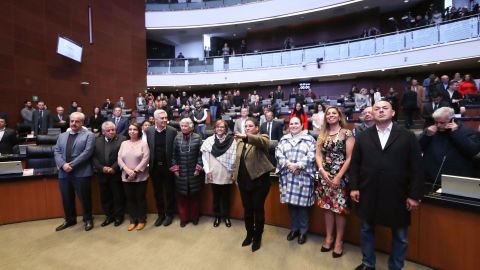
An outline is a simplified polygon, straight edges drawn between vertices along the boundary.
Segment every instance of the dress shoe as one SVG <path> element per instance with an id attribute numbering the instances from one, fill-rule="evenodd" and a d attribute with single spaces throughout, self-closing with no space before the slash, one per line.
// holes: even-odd
<path id="1" fill-rule="evenodd" d="M 72 226 L 76 225 L 76 222 L 69 222 L 65 221 L 64 223 L 57 227 L 56 228 L 55 230 L 58 231 L 60 231 Z"/>
<path id="2" fill-rule="evenodd" d="M 114 225 L 116 227 L 117 227 L 121 225 L 123 223 L 124 219 L 122 218 L 117 218 L 116 220 L 115 218 Z"/>
<path id="3" fill-rule="evenodd" d="M 298 238 L 298 244 L 302 245 L 306 242 L 307 238 L 307 234 L 306 233 L 304 234 L 300 234 Z"/>
<path id="4" fill-rule="evenodd" d="M 166 219 L 163 221 L 163 226 L 168 226 L 172 224 L 173 218 L 172 216 L 168 215 L 164 218 Z"/>
<path id="5" fill-rule="evenodd" d="M 375 270 L 375 268 L 369 267 L 362 263 L 362 264 L 356 267 L 355 270 Z"/>
<path id="6" fill-rule="evenodd" d="M 197 220 L 193 220 L 192 223 L 192 224 L 196 226 L 197 224 L 198 226 L 199 220 L 200 219 L 195 219 Z"/>
<path id="7" fill-rule="evenodd" d="M 300 235 L 299 231 L 290 231 L 288 235 L 287 236 L 287 240 L 290 241 L 294 240 L 294 239 Z"/>
<path id="8" fill-rule="evenodd" d="M 156 220 L 154 224 L 155 227 L 158 227 L 162 225 L 165 219 L 165 216 L 161 215 L 163 216 L 159 216 Z"/>
<path id="9" fill-rule="evenodd" d="M 247 235 L 243 242 L 242 243 L 242 247 L 244 246 L 248 246 L 252 243 L 253 237 L 251 235 L 247 234 Z"/>
<path id="10" fill-rule="evenodd" d="M 332 251 L 332 257 L 335 258 L 340 258 L 343 254 L 343 244 L 341 244 L 342 250 L 340 253 L 335 252 L 335 250 Z"/>
<path id="11" fill-rule="evenodd" d="M 219 217 L 215 217 L 215 219 L 213 225 L 214 227 L 218 227 L 221 221 Z"/>
<path id="12" fill-rule="evenodd" d="M 253 238 L 252 247 L 252 252 L 254 252 L 258 250 L 259 248 L 260 250 L 262 237 L 261 235 L 259 236 L 257 236 Z"/>
<path id="13" fill-rule="evenodd" d="M 85 231 L 89 231 L 93 229 L 94 225 L 93 221 L 92 220 L 88 220 L 87 222 L 86 220 L 84 227 Z"/>
<path id="14" fill-rule="evenodd" d="M 180 227 L 182 227 L 182 228 L 186 226 L 188 222 L 186 221 L 180 221 Z"/>
<path id="15" fill-rule="evenodd" d="M 127 231 L 131 231 L 135 229 L 136 225 L 136 223 L 130 223 L 127 229 L 129 230 Z"/>
<path id="16" fill-rule="evenodd" d="M 101 227 L 103 227 L 107 226 L 113 222 L 115 221 L 111 218 L 109 217 L 107 217 L 104 222 L 101 223 Z"/>
<path id="17" fill-rule="evenodd" d="M 147 223 L 138 223 L 137 227 L 136 228 L 137 230 L 141 230 L 145 228 L 145 224 Z"/>
<path id="18" fill-rule="evenodd" d="M 231 227 L 232 225 L 231 220 L 229 218 L 225 218 L 224 220 L 226 227 Z"/>

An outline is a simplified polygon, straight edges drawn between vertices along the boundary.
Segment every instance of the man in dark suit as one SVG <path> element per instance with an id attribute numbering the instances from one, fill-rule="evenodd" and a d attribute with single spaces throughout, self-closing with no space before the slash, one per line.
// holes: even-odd
<path id="1" fill-rule="evenodd" d="M 91 163 L 91 157 L 94 151 L 94 134 L 83 127 L 85 117 L 83 113 L 75 112 L 70 115 L 70 131 L 65 132 L 60 134 L 54 149 L 54 155 L 56 164 L 58 171 L 59 184 L 65 216 L 65 220 L 63 224 L 57 227 L 55 231 L 60 231 L 76 224 L 75 193 L 80 200 L 82 206 L 84 226 L 85 231 L 89 231 L 94 227 L 93 222 L 91 196 L 91 184 L 90 179 L 93 174 L 93 169 Z"/>
<path id="2" fill-rule="evenodd" d="M 422 119 L 423 117 L 425 121 L 424 124 L 424 128 L 428 127 L 432 125 L 433 125 L 434 121 L 432 116 L 434 112 L 438 109 L 442 107 L 448 107 L 449 103 L 443 101 L 443 97 L 441 94 L 437 92 L 433 92 L 430 98 L 431 102 L 425 104 L 422 113 Z"/>
<path id="3" fill-rule="evenodd" d="M 54 129 L 55 128 L 60 128 L 61 130 L 61 132 L 65 132 L 67 129 L 69 125 L 69 119 L 68 115 L 64 114 L 64 108 L 60 106 L 59 106 L 56 108 L 57 114 L 52 117 L 52 121 Z"/>
<path id="4" fill-rule="evenodd" d="M 45 104 L 42 100 L 37 103 L 37 110 L 34 111 L 32 117 L 32 130 L 36 136 L 37 135 L 42 134 L 42 135 L 47 134 L 48 130 L 48 128 L 52 128 L 51 113 L 45 108 Z"/>
<path id="5" fill-rule="evenodd" d="M 104 104 L 103 102 L 102 109 L 102 110 L 109 111 L 113 110 L 113 105 L 108 97 L 105 102 Z"/>
<path id="6" fill-rule="evenodd" d="M 270 140 L 276 140 L 278 141 L 283 136 L 283 132 L 281 124 L 273 120 L 273 112 L 269 110 L 265 114 L 265 116 L 266 122 L 262 124 L 260 128 L 260 132 L 261 134 L 265 134 L 269 136 Z"/>
<path id="7" fill-rule="evenodd" d="M 388 101 L 379 101 L 373 105 L 373 112 L 376 125 L 369 128 L 357 137 L 353 151 L 350 166 L 350 193 L 352 200 L 358 203 L 358 214 L 362 220 L 361 231 L 361 244 L 363 257 L 362 264 L 354 269 L 359 270 L 375 269 L 375 242 L 374 229 L 376 225 L 383 225 L 391 228 L 393 237 L 391 253 L 388 264 L 388 269 L 402 269 L 408 245 L 407 235 L 410 222 L 410 211 L 418 209 L 423 193 L 424 182 L 422 160 L 420 147 L 414 134 L 392 122 L 392 118 L 395 113 Z"/>
<path id="8" fill-rule="evenodd" d="M 173 142 L 177 134 L 176 129 L 167 125 L 168 117 L 167 113 L 163 110 L 156 110 L 154 113 L 155 125 L 149 128 L 146 133 L 150 154 L 149 170 L 153 185 L 156 202 L 158 217 L 154 224 L 157 227 L 161 225 L 167 226 L 172 223 L 174 213 L 176 208 L 175 203 L 175 191 L 174 178 L 173 173 L 168 169 L 171 167 Z"/>
<path id="9" fill-rule="evenodd" d="M 435 90 L 439 96 L 440 94 L 446 102 L 447 98 L 448 100 L 448 95 L 447 90 L 449 87 L 449 76 L 447 75 L 442 75 L 440 79 L 440 82 L 436 83 L 432 90 L 429 94 L 432 95 Z"/>
<path id="10" fill-rule="evenodd" d="M 250 102 L 249 108 L 249 112 L 250 110 L 251 115 L 257 119 L 259 119 L 260 116 L 263 110 L 262 105 L 260 102 L 260 99 L 258 95 L 255 95 L 255 101 L 251 103 Z"/>
<path id="11" fill-rule="evenodd" d="M 118 154 L 121 143 L 125 140 L 124 136 L 116 134 L 116 128 L 114 123 L 110 121 L 102 123 L 102 135 L 95 139 L 95 148 L 93 158 L 93 164 L 97 172 L 102 207 L 106 216 L 105 221 L 100 225 L 103 227 L 108 225 L 114 222 L 114 226 L 118 226 L 123 223 L 125 208 L 125 196 L 122 184 L 121 175 L 121 171 L 118 164 Z"/>
<path id="12" fill-rule="evenodd" d="M 17 144 L 17 140 L 16 133 L 13 129 L 7 128 L 6 129 L 7 121 L 7 120 L 5 116 L 0 116 L 0 154 L 11 154 L 13 151 L 13 146 Z"/>
<path id="13" fill-rule="evenodd" d="M 122 116 L 122 108 L 117 106 L 113 109 L 112 117 L 108 120 L 114 123 L 116 127 L 116 134 L 126 136 L 128 131 L 129 122 L 127 118 Z"/>
<path id="14" fill-rule="evenodd" d="M 447 94 L 446 99 L 444 97 L 444 101 L 448 102 L 450 107 L 454 109 L 455 114 L 459 114 L 460 112 L 460 103 L 463 98 L 461 94 L 457 91 L 458 87 L 458 82 L 456 81 L 451 81 L 447 90 Z"/>

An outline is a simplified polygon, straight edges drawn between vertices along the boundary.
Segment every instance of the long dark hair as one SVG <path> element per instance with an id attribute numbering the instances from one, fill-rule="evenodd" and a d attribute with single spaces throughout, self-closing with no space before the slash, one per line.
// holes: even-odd
<path id="1" fill-rule="evenodd" d="M 304 114 L 305 113 L 303 108 L 303 104 L 301 102 L 297 102 L 295 105 L 294 112 L 295 112 L 295 116 L 299 118 L 300 120 L 301 118 Z M 297 110 L 297 105 L 300 105 L 301 107 L 301 109 L 299 110 Z"/>

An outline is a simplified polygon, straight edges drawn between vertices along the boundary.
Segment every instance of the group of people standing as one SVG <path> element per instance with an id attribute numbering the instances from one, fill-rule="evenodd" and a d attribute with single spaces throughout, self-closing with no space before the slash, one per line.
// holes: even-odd
<path id="1" fill-rule="evenodd" d="M 59 172 L 60 187 L 65 214 L 65 222 L 56 229 L 62 230 L 75 224 L 74 191 L 78 196 L 83 206 L 85 227 L 87 231 L 93 228 L 89 178 L 93 173 L 90 160 L 93 154 L 93 163 L 99 175 L 101 200 L 106 216 L 103 226 L 113 223 L 118 227 L 123 221 L 125 200 L 130 220 L 128 230 L 141 230 L 145 227 L 147 210 L 146 198 L 147 180 L 150 175 L 153 185 L 158 215 L 154 226 L 169 226 L 178 207 L 181 228 L 190 223 L 198 225 L 200 213 L 200 192 L 204 183 L 210 184 L 213 192 L 214 228 L 224 222 L 227 227 L 231 226 L 229 215 L 231 186 L 236 181 L 241 195 L 246 233 L 242 246 L 251 246 L 252 251 L 258 250 L 261 246 L 265 220 L 264 204 L 270 189 L 270 173 L 275 169 L 279 176 L 280 202 L 288 205 L 291 227 L 291 231 L 287 236 L 288 242 L 297 238 L 299 244 L 306 243 L 309 224 L 309 208 L 315 203 L 325 210 L 326 238 L 321 248 L 322 253 L 332 251 L 332 257 L 337 258 L 343 256 L 343 235 L 352 200 L 359 203 L 359 214 L 363 221 L 361 233 L 363 256 L 362 264 L 356 269 L 371 269 L 375 268 L 374 233 L 375 225 L 391 226 L 393 236 L 392 253 L 389 263 L 390 269 L 402 269 L 407 246 L 406 234 L 409 223 L 409 212 L 418 207 L 422 193 L 423 178 L 420 148 L 413 134 L 393 123 L 392 118 L 395 113 L 387 101 L 379 101 L 372 107 L 376 125 L 356 135 L 356 141 L 346 126 L 342 111 L 335 107 L 322 108 L 323 116 L 322 126 L 317 142 L 304 128 L 305 123 L 301 116 L 293 115 L 289 122 L 288 133 L 281 138 L 275 152 L 277 163 L 276 169 L 269 160 L 269 136 L 260 132 L 260 126 L 256 118 L 247 118 L 244 122 L 243 132 L 228 133 L 228 127 L 224 120 L 217 120 L 214 125 L 214 134 L 203 142 L 200 136 L 193 132 L 194 124 L 190 118 L 180 120 L 180 132 L 167 125 L 168 117 L 166 111 L 158 110 L 154 113 L 155 125 L 144 130 L 136 124 L 129 124 L 127 138 L 115 133 L 115 123 L 108 121 L 102 124 L 102 135 L 96 138 L 82 126 L 84 116 L 80 113 L 70 114 L 70 131 L 61 134 L 55 148 L 55 157 Z M 320 176 L 316 180 L 317 167 Z"/>

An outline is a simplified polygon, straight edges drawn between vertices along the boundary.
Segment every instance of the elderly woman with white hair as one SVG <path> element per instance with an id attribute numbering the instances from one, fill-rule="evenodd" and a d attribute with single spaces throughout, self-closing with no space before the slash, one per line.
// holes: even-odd
<path id="1" fill-rule="evenodd" d="M 199 220 L 200 192 L 203 186 L 203 181 L 200 175 L 203 169 L 202 156 L 200 152 L 200 148 L 202 143 L 202 139 L 199 134 L 193 133 L 194 124 L 190 118 L 183 118 L 180 122 L 181 133 L 176 136 L 174 140 L 172 152 L 172 165 L 170 169 L 175 175 L 175 184 L 178 197 L 178 207 L 180 219 L 180 226 L 183 227 L 190 221 L 196 226 Z"/>

